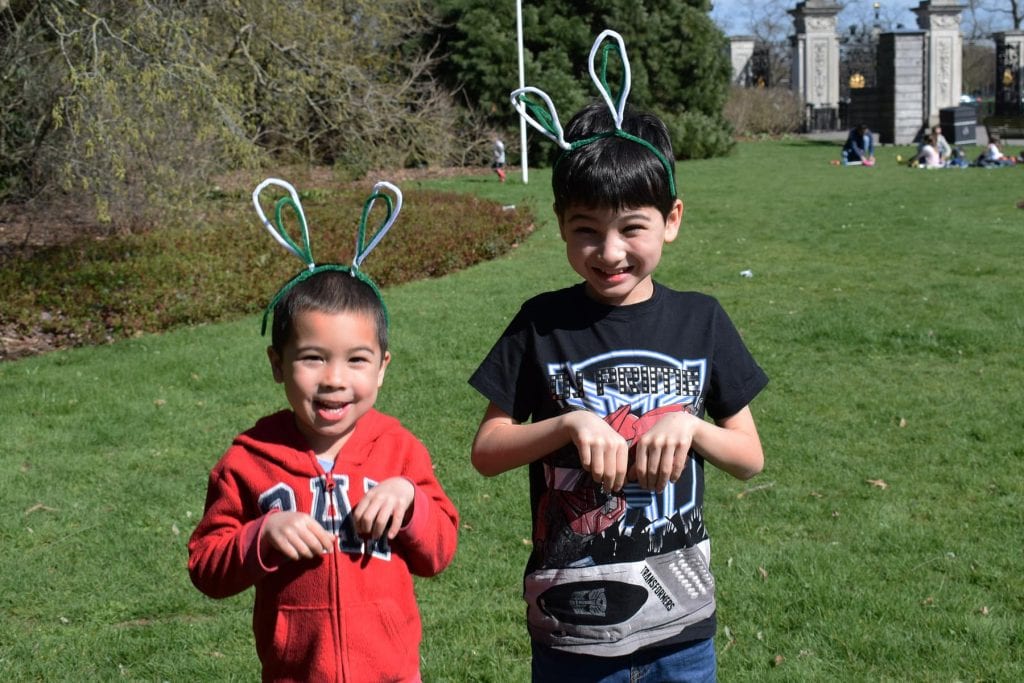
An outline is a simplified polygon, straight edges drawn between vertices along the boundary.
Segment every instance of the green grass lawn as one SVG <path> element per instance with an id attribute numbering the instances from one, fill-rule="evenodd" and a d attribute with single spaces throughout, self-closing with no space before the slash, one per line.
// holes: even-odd
<path id="1" fill-rule="evenodd" d="M 1024 444 L 1024 276 L 1024 168 L 917 171 L 895 162 L 908 148 L 882 147 L 875 169 L 832 167 L 839 145 L 793 140 L 741 144 L 729 158 L 679 164 L 678 180 L 686 207 L 681 238 L 667 248 L 656 278 L 671 287 L 707 291 L 721 300 L 772 381 L 752 406 L 765 446 L 767 468 L 748 483 L 710 472 L 706 508 L 719 594 L 718 662 L 722 681 L 1015 681 L 1024 679 Z M 269 372 L 255 317 L 0 364 L 0 595 L 0 680 L 248 681 L 259 678 L 250 629 L 251 592 L 223 601 L 207 600 L 188 581 L 186 542 L 202 511 L 207 472 L 236 433 L 285 403 Z M 524 298 L 573 282 L 550 211 L 549 174 L 533 170 L 525 187 L 514 170 L 505 185 L 488 175 L 426 183 L 534 208 L 540 221 L 534 234 L 508 256 L 446 277 L 406 284 L 385 291 L 393 319 L 393 358 L 378 407 L 399 417 L 429 446 L 444 486 L 463 514 L 459 552 L 446 573 L 417 583 L 424 623 L 423 672 L 425 681 L 527 681 L 529 650 L 519 589 L 530 534 L 525 471 L 483 479 L 469 465 L 469 446 L 485 403 L 465 382 Z"/>

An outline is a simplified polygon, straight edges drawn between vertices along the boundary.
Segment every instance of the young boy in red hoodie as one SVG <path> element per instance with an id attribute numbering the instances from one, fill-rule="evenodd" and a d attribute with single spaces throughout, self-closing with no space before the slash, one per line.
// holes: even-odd
<path id="1" fill-rule="evenodd" d="M 456 549 L 457 512 L 436 479 L 427 449 L 396 420 L 373 409 L 390 360 L 386 311 L 375 286 L 355 268 L 329 265 L 310 268 L 293 278 L 277 297 L 268 355 L 274 380 L 283 385 L 290 408 L 263 418 L 238 437 L 210 473 L 204 516 L 189 541 L 189 571 L 193 582 L 204 594 L 221 599 L 255 586 L 253 629 L 265 681 L 419 681 L 420 622 L 411 575 L 434 576 L 449 564 Z"/>

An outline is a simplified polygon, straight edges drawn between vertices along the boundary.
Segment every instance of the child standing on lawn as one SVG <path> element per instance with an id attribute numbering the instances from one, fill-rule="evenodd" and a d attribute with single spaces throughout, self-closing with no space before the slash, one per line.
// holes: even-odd
<path id="1" fill-rule="evenodd" d="M 506 180 L 506 173 L 505 169 L 506 161 L 506 155 L 505 146 L 500 137 L 495 136 L 493 141 L 492 156 L 492 162 L 491 166 L 502 182 Z"/>
<path id="2" fill-rule="evenodd" d="M 715 681 L 715 583 L 710 571 L 710 543 L 702 512 L 706 462 L 744 480 L 763 469 L 763 450 L 749 404 L 768 382 L 719 303 L 707 295 L 672 290 L 651 279 L 666 243 L 676 240 L 684 208 L 675 191 L 673 152 L 666 127 L 658 118 L 625 107 L 629 76 L 616 107 L 599 81 L 605 99 L 576 113 L 563 133 L 554 114 L 531 116 L 537 107 L 526 89 L 514 93 L 520 113 L 565 149 L 553 169 L 554 208 L 570 266 L 583 280 L 578 285 L 536 296 L 525 303 L 469 381 L 490 401 L 472 446 L 472 463 L 486 477 L 528 465 L 533 526 L 533 549 L 525 571 L 524 586 L 534 681 Z"/>
<path id="3" fill-rule="evenodd" d="M 267 349 L 273 380 L 282 385 L 290 408 L 263 418 L 236 439 L 210 473 L 204 516 L 189 541 L 189 572 L 194 583 L 204 594 L 221 599 L 255 586 L 253 629 L 264 680 L 419 681 L 420 622 L 411 575 L 434 576 L 451 562 L 456 546 L 457 512 L 436 479 L 427 449 L 396 420 L 373 409 L 390 360 L 387 313 L 376 286 L 358 268 L 359 256 L 352 266 L 314 265 L 296 193 L 291 204 L 301 221 L 306 249 L 302 254 L 281 226 L 278 202 L 278 233 L 261 212 L 258 201 L 260 186 L 253 196 L 262 219 L 277 240 L 308 262 L 308 267 L 283 287 L 273 302 L 272 345 Z M 360 232 L 360 251 L 366 215 L 376 193 L 367 204 Z M 389 223 L 376 234 L 381 237 L 398 213 L 389 211 Z"/>

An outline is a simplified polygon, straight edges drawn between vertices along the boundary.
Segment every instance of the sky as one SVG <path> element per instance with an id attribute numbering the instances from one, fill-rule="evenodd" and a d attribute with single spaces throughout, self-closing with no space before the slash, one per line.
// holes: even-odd
<path id="1" fill-rule="evenodd" d="M 778 0 L 774 2 L 760 2 L 756 0 L 713 0 L 712 17 L 727 35 L 752 34 L 750 7 L 757 7 L 753 14 L 762 14 L 769 5 L 780 5 L 785 11 L 796 6 L 798 0 Z M 879 1 L 879 19 L 887 30 L 902 24 L 905 29 L 917 29 L 917 17 L 910 9 L 919 6 L 921 0 Z M 872 0 L 848 0 L 838 3 L 845 6 L 837 17 L 840 30 L 845 30 L 849 25 L 873 21 L 874 12 Z M 1010 18 L 1004 14 L 979 11 L 979 20 L 985 22 L 994 30 L 1007 30 L 1011 28 Z M 970 29 L 970 13 L 964 11 L 963 18 L 965 35 Z M 792 18 L 784 16 L 787 36 L 792 34 Z M 965 0 L 960 3 L 966 5 Z"/>

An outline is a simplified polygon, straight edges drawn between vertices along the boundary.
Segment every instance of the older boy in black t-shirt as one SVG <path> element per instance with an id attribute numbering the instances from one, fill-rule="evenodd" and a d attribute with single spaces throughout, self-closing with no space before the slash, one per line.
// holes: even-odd
<path id="1" fill-rule="evenodd" d="M 524 579 L 535 680 L 594 680 L 646 670 L 649 681 L 715 680 L 715 604 L 709 540 L 702 513 L 705 462 L 745 480 L 763 469 L 763 452 L 749 403 L 768 382 L 720 305 L 706 294 L 675 292 L 652 281 L 664 244 L 677 238 L 684 207 L 674 188 L 674 157 L 666 128 L 657 117 L 599 102 L 582 109 L 564 130 L 567 149 L 553 170 L 554 207 L 570 265 L 584 282 L 563 290 L 542 294 L 527 301 L 469 381 L 490 401 L 473 444 L 472 463 L 488 477 L 528 464 L 535 541 Z"/>

